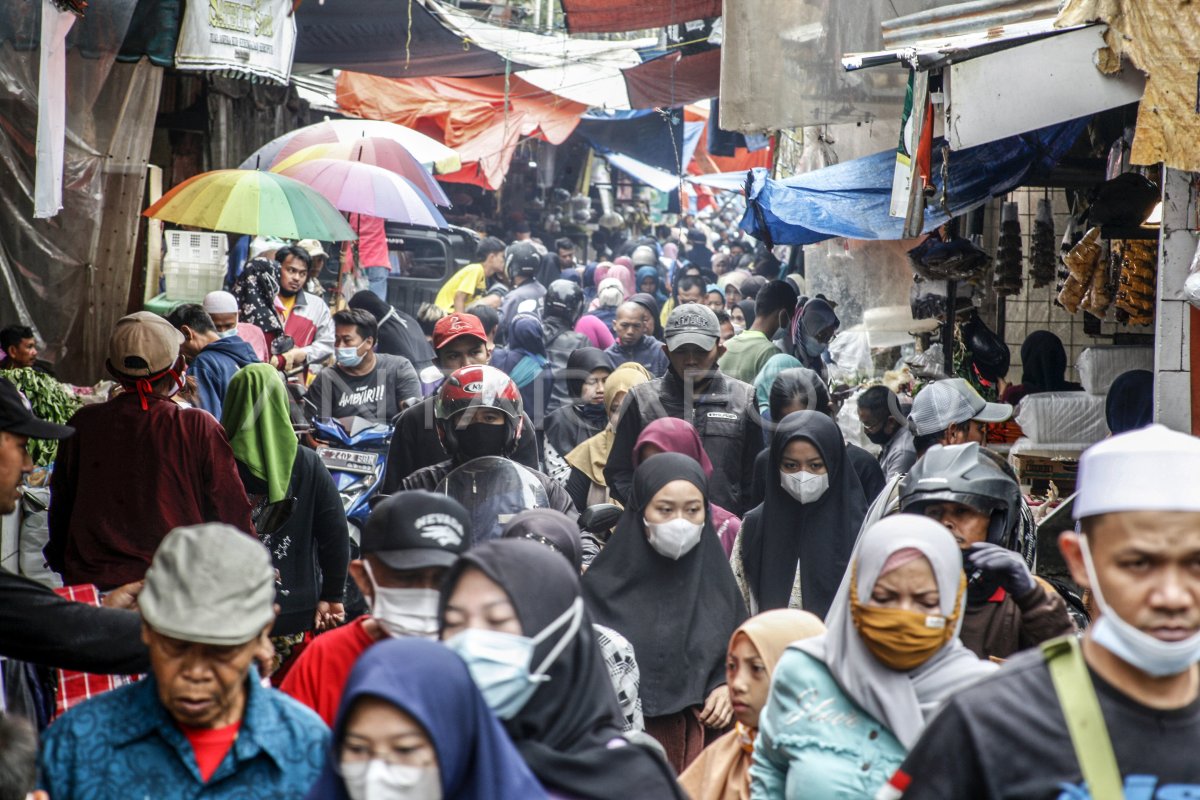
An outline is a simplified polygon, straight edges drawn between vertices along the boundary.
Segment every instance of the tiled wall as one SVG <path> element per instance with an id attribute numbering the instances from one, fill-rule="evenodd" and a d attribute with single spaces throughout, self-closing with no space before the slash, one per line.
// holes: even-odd
<path id="1" fill-rule="evenodd" d="M 1060 243 L 1066 228 L 1069 211 L 1066 194 L 1063 190 L 1022 189 L 1012 193 L 1011 200 L 1018 203 L 1022 233 L 1024 259 L 1023 263 L 1024 285 L 1020 294 L 1006 300 L 1005 340 L 1011 351 L 1011 364 L 1007 379 L 1013 383 L 1020 383 L 1022 374 L 1020 348 L 1027 335 L 1035 330 L 1049 330 L 1061 339 L 1067 352 L 1069 366 L 1066 378 L 1071 381 L 1080 380 L 1074 366 L 1080 353 L 1089 346 L 1113 343 L 1109 337 L 1116 332 L 1153 333 L 1154 327 L 1125 327 L 1109 321 L 1101 324 L 1102 336 L 1094 337 L 1084 332 L 1084 310 L 1072 315 L 1054 302 L 1057 292 L 1056 284 L 1034 289 L 1029 263 L 1032 233 L 1039 199 L 1050 196 L 1054 212 L 1056 243 Z M 985 247 L 994 253 L 996 230 L 992 228 L 990 241 L 985 241 Z M 991 218 L 999 219 L 997 212 Z"/>

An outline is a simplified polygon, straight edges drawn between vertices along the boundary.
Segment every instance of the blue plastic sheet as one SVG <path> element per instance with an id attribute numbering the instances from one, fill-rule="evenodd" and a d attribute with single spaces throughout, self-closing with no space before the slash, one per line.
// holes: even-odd
<path id="1" fill-rule="evenodd" d="M 896 156 L 894 149 L 779 181 L 769 178 L 767 169 L 755 168 L 747 177 L 747 209 L 740 228 L 769 244 L 807 245 L 835 237 L 869 240 L 897 240 L 903 238 L 903 219 L 888 215 Z M 952 217 L 964 214 L 990 199 L 1019 187 L 1030 175 L 1048 171 L 1064 156 L 1081 133 L 1090 118 L 1082 118 L 949 154 L 949 180 L 948 203 Z M 926 207 L 924 231 L 928 232 L 950 219 L 936 202 Z M 940 195 L 943 139 L 933 142 L 933 178 Z"/>

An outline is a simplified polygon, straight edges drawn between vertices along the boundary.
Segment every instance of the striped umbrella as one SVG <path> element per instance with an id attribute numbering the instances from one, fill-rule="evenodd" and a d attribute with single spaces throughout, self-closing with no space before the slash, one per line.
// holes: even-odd
<path id="1" fill-rule="evenodd" d="M 295 240 L 310 238 L 325 241 L 354 240 L 358 237 L 335 207 L 321 194 L 303 183 L 279 174 L 252 170 L 228 169 L 203 173 L 184 181 L 143 212 L 145 216 L 183 225 L 218 231 Z"/>
<path id="2" fill-rule="evenodd" d="M 327 159 L 315 159 L 294 164 L 281 173 L 310 186 L 341 211 L 368 215 L 416 226 L 445 229 L 449 224 L 429 199 L 409 180 L 386 169 L 361 162 Z"/>

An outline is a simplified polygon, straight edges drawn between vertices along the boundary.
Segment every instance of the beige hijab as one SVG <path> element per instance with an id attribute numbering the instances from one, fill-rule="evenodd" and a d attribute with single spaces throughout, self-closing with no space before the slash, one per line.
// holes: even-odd
<path id="1" fill-rule="evenodd" d="M 752 759 L 749 745 L 753 742 L 754 730 L 744 730 L 740 723 L 735 730 L 726 734 L 706 748 L 678 779 L 692 800 L 750 800 L 749 771 Z M 736 629 L 730 641 L 730 649 L 740 635 L 746 636 L 759 652 L 770 678 L 779 659 L 791 643 L 825 633 L 825 627 L 814 614 L 793 609 L 776 609 L 752 617 Z"/>
<path id="2" fill-rule="evenodd" d="M 603 472 L 610 452 L 615 432 L 610 422 L 602 431 L 586 440 L 569 452 L 565 458 L 568 464 L 582 472 L 598 486 L 606 486 Z M 604 398 L 606 410 L 611 419 L 616 398 L 635 386 L 652 380 L 652 375 L 642 364 L 633 361 L 620 364 L 604 381 Z"/>

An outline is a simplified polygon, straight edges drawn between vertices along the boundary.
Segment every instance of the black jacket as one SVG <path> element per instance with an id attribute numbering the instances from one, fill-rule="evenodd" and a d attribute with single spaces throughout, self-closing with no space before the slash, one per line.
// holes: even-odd
<path id="1" fill-rule="evenodd" d="M 568 360 L 573 352 L 579 349 L 592 346 L 590 341 L 585 335 L 575 332 L 572 326 L 565 321 L 554 317 L 548 317 L 543 320 L 544 340 L 554 379 L 551 399 L 547 406 L 547 414 L 551 413 L 561 407 L 570 403 L 572 399 L 567 384 L 567 370 Z"/>
<path id="2" fill-rule="evenodd" d="M 93 607 L 87 604 L 65 600 L 40 583 L 0 569 L 0 656 L 46 666 L 94 673 L 133 674 L 149 672 L 149 654 L 141 639 L 141 618 L 136 612 Z"/>
<path id="3" fill-rule="evenodd" d="M 755 459 L 763 445 L 753 387 L 715 370 L 703 394 L 692 393 L 691 404 L 685 407 L 685 383 L 671 370 L 663 377 L 634 387 L 629 391 L 620 411 L 620 418 L 604 474 L 611 494 L 623 503 L 628 501 L 633 475 L 633 448 L 640 433 L 654 419 L 668 416 L 683 419 L 695 426 L 715 470 L 709 484 L 709 500 L 740 517 L 748 508 Z"/>
<path id="4" fill-rule="evenodd" d="M 434 395 L 405 410 L 398 419 L 388 453 L 382 493 L 390 494 L 400 490 L 402 481 L 421 468 L 435 465 L 448 459 L 449 455 L 443 446 L 437 432 L 434 413 Z M 539 449 L 534 426 L 527 414 L 523 416 L 524 421 L 513 459 L 532 470 L 540 470 Z"/>
<path id="5" fill-rule="evenodd" d="M 348 528 L 342 502 L 332 478 L 316 453 L 307 447 L 299 447 L 293 467 L 288 496 L 296 499 L 291 516 L 272 534 L 265 536 L 260 532 L 259 537 L 271 552 L 273 564 L 278 572 L 278 588 L 276 601 L 281 607 L 272 632 L 273 636 L 293 635 L 312 629 L 318 601 L 342 602 L 349 559 Z M 239 471 L 248 495 L 254 496 L 266 493 L 266 482 L 254 477 L 239 463 Z"/>

